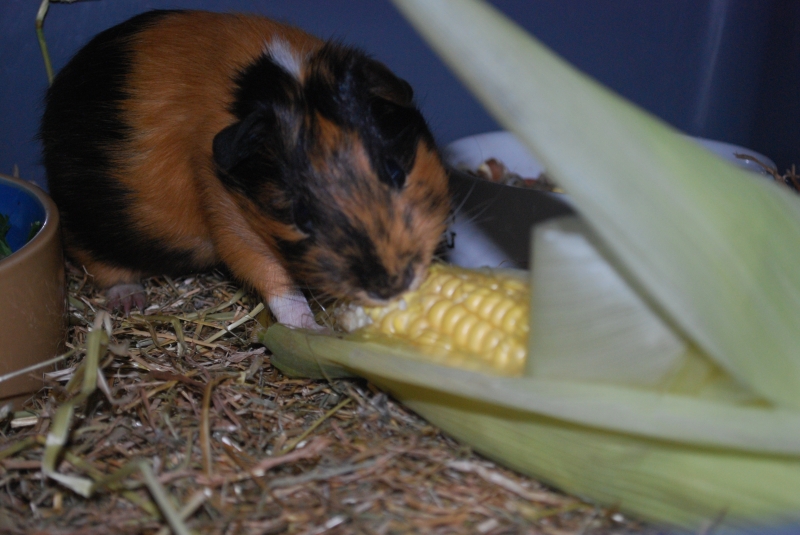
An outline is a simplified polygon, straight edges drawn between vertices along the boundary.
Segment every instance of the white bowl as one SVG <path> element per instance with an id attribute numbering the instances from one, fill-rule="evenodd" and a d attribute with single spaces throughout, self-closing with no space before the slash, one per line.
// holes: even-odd
<path id="1" fill-rule="evenodd" d="M 476 169 L 482 163 L 492 157 L 498 159 L 511 171 L 523 177 L 535 178 L 545 169 L 528 150 L 526 146 L 511 133 L 506 131 L 496 131 L 465 137 L 451 143 L 444 148 L 443 155 L 447 164 L 457 169 Z M 753 161 L 737 158 L 735 154 L 744 154 L 754 157 L 766 165 L 775 168 L 774 162 L 764 155 L 740 146 L 724 142 L 689 136 L 693 140 L 718 156 L 747 170 L 767 175 L 763 168 Z"/>
<path id="2" fill-rule="evenodd" d="M 454 246 L 448 253 L 448 261 L 458 265 L 472 268 L 489 266 L 527 269 L 529 254 L 529 232 L 533 225 L 549 218 L 572 213 L 568 196 L 504 185 L 477 178 L 456 171 L 451 173 L 451 189 L 454 195 L 456 210 L 454 222 L 451 226 Z M 487 159 L 494 158 L 500 161 L 511 171 L 525 178 L 536 178 L 545 168 L 531 155 L 526 147 L 510 132 L 497 131 L 466 137 L 450 143 L 442 151 L 446 164 L 454 170 L 474 170 Z M 768 176 L 761 166 L 752 161 L 737 158 L 735 154 L 747 154 L 774 168 L 774 163 L 766 156 L 737 145 L 700 138 L 690 138 L 721 157 L 749 171 Z"/>

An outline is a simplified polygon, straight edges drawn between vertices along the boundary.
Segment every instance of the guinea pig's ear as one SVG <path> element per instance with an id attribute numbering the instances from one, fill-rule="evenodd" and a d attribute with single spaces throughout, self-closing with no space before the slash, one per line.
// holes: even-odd
<path id="1" fill-rule="evenodd" d="M 264 142 L 269 130 L 267 126 L 269 119 L 261 110 L 252 113 L 242 120 L 232 124 L 221 131 L 213 139 L 213 158 L 219 169 L 229 172 L 240 163 L 255 153 Z"/>
<path id="2" fill-rule="evenodd" d="M 407 106 L 411 105 L 413 100 L 413 90 L 410 84 L 393 73 L 386 66 L 379 62 L 374 60 L 368 60 L 364 66 L 364 74 L 370 91 L 373 95 L 400 105 Z"/>

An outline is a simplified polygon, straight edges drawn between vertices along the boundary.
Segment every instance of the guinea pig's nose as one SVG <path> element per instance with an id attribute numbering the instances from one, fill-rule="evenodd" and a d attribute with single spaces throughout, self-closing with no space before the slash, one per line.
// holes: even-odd
<path id="1" fill-rule="evenodd" d="M 381 301 L 389 300 L 395 297 L 409 289 L 414 280 L 414 276 L 415 272 L 413 264 L 409 263 L 401 273 L 388 278 L 387 283 L 378 287 L 367 289 L 367 293 L 370 298 Z"/>

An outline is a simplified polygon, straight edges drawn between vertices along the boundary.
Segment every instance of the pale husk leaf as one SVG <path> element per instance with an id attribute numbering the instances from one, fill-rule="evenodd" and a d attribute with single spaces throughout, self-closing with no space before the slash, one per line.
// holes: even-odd
<path id="1" fill-rule="evenodd" d="M 577 381 L 596 382 L 652 389 L 656 392 L 693 395 L 719 401 L 769 405 L 766 401 L 738 382 L 690 343 L 652 308 L 608 260 L 604 245 L 578 217 L 557 219 L 538 225 L 533 232 L 531 275 L 532 281 L 529 350 L 526 373 L 533 377 Z"/>
<path id="2" fill-rule="evenodd" d="M 603 256 L 600 246 L 580 219 L 571 217 L 543 223 L 535 228 L 532 245 L 531 280 L 535 291 L 531 292 L 531 318 L 527 375 L 544 378 L 606 382 L 636 386 L 658 386 L 679 367 L 688 351 L 688 344 L 661 319 Z"/>
<path id="3" fill-rule="evenodd" d="M 800 415 L 791 411 L 743 406 L 616 386 L 541 379 L 500 377 L 424 363 L 418 353 L 399 347 L 360 342 L 273 325 L 262 339 L 273 352 L 272 362 L 283 370 L 316 377 L 341 376 L 348 372 L 368 378 L 450 434 L 504 464 L 547 481 L 567 491 L 644 517 L 694 529 L 724 512 L 723 524 L 740 531 L 800 522 L 800 452 Z"/>
<path id="4" fill-rule="evenodd" d="M 790 410 L 731 403 L 607 384 L 525 377 L 503 377 L 427 363 L 427 357 L 408 347 L 348 340 L 343 338 L 293 329 L 277 324 L 268 329 L 262 340 L 274 353 L 273 362 L 286 372 L 315 378 L 340 377 L 347 373 L 385 379 L 437 390 L 515 410 L 526 411 L 583 425 L 691 445 L 795 456 L 800 456 L 800 413 Z"/>

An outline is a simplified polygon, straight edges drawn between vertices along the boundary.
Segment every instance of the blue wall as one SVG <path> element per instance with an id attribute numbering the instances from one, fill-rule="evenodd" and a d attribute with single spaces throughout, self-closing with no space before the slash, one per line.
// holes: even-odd
<path id="1" fill-rule="evenodd" d="M 782 169 L 800 161 L 800 64 L 800 2 L 784 0 L 492 0 L 495 5 L 582 70 L 686 132 L 743 145 L 772 157 Z M 151 8 L 200 8 L 219 11 L 246 11 L 266 14 L 295 24 L 311 32 L 361 46 L 413 84 L 420 104 L 440 144 L 498 127 L 420 39 L 387 0 L 91 0 L 68 4 L 53 4 L 44 29 L 56 71 L 96 33 L 135 14 Z M 47 82 L 33 26 L 39 0 L 2 0 L 0 7 L 0 172 L 9 172 L 16 163 L 23 177 L 44 182 L 35 135 Z"/>

